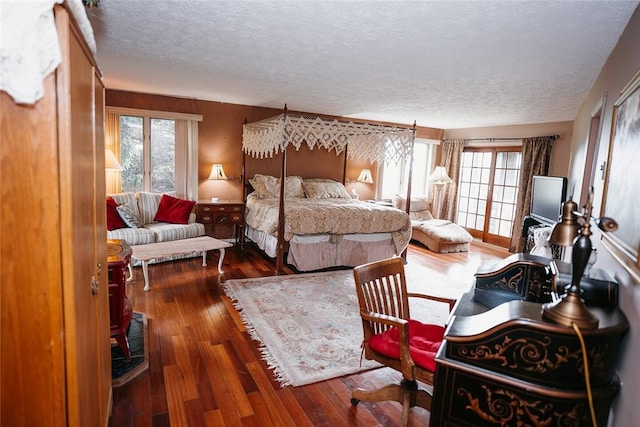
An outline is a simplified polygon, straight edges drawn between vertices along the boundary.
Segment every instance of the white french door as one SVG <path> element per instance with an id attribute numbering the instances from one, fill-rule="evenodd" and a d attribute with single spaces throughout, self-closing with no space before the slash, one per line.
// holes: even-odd
<path id="1" fill-rule="evenodd" d="M 518 195 L 518 188 L 521 164 L 521 147 L 478 148 L 464 148 L 459 186 L 457 223 L 468 229 L 473 236 L 483 241 L 505 247 L 509 247 Z"/>

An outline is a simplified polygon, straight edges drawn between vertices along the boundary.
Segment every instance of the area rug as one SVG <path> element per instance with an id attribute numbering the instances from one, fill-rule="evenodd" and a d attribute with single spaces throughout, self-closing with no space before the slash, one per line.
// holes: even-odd
<path id="1" fill-rule="evenodd" d="M 127 361 L 124 353 L 114 340 L 111 346 L 112 374 L 112 386 L 117 387 L 122 386 L 143 372 L 146 371 L 149 365 L 148 346 L 147 342 L 148 338 L 147 323 L 147 318 L 145 313 L 134 312 L 127 335 L 131 356 L 131 360 Z"/>
<path id="2" fill-rule="evenodd" d="M 224 289 L 238 310 L 252 338 L 260 342 L 260 350 L 265 360 L 282 386 L 299 386 L 354 373 L 380 366 L 375 362 L 361 358 L 362 327 L 352 269 L 331 272 L 275 276 L 262 278 L 229 280 L 224 283 Z M 410 307 L 412 317 L 427 322 L 444 324 L 448 315 L 447 305 L 411 298 Z M 444 276 L 428 270 L 423 277 L 434 289 L 447 287 L 452 282 Z"/>

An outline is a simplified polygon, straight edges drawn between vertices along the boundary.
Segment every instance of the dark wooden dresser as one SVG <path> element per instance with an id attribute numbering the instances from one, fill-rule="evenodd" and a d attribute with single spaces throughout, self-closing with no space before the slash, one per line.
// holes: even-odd
<path id="1" fill-rule="evenodd" d="M 126 295 L 126 272 L 131 258 L 132 250 L 129 244 L 125 240 L 108 239 L 107 244 L 108 278 L 109 296 L 110 329 L 111 337 L 116 339 L 119 346 L 125 355 L 127 361 L 131 360 L 131 355 L 127 335 L 127 329 L 131 321 L 133 312 L 131 304 Z"/>
<path id="2" fill-rule="evenodd" d="M 583 353 L 579 337 L 573 328 L 543 320 L 541 293 L 536 291 L 534 298 L 526 298 L 526 293 L 505 302 L 505 287 L 496 291 L 493 300 L 487 282 L 490 275 L 485 268 L 477 278 L 484 280 L 459 300 L 448 323 L 444 341 L 436 357 L 437 362 L 430 426 L 460 426 L 565 425 L 575 426 L 592 425 L 584 372 Z M 620 387 L 620 381 L 615 372 L 621 339 L 630 326 L 622 310 L 608 303 L 589 306 L 589 310 L 600 320 L 597 329 L 581 330 L 588 358 L 588 371 L 598 425 L 606 426 L 610 407 Z M 522 274 L 533 266 L 528 260 L 517 260 L 511 265 L 501 266 L 496 273 L 497 284 L 517 285 L 520 280 L 529 280 Z M 535 287 L 526 285 L 514 287 L 530 291 Z M 537 277 L 539 283 L 547 283 L 544 275 Z M 555 268 L 550 268 L 546 273 L 555 274 Z"/>
<path id="3" fill-rule="evenodd" d="M 208 236 L 220 239 L 230 238 L 235 236 L 236 242 L 242 247 L 244 243 L 244 203 L 240 201 L 225 200 L 213 201 L 200 200 L 196 205 L 196 221 L 205 225 L 205 232 Z"/>

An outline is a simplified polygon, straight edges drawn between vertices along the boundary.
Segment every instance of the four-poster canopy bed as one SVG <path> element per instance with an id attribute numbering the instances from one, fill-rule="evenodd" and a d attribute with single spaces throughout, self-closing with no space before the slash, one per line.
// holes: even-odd
<path id="1" fill-rule="evenodd" d="M 245 124 L 243 128 L 243 145 L 246 212 L 245 216 L 247 237 L 259 246 L 268 256 L 276 258 L 276 271 L 281 274 L 287 256 L 287 262 L 302 272 L 336 266 L 353 266 L 366 262 L 403 254 L 411 238 L 411 222 L 409 217 L 411 186 L 408 186 L 406 211 L 352 199 L 345 187 L 347 158 L 374 163 L 406 162 L 410 165 L 409 178 L 410 184 L 415 132 L 415 123 L 412 128 L 346 121 L 288 113 L 285 106 L 284 113 L 264 120 Z M 310 165 L 315 159 L 298 160 L 288 166 L 287 151 L 292 147 L 298 152 L 301 148 L 334 151 L 337 157 L 343 159 L 341 176 L 310 176 L 305 164 Z M 280 178 L 250 170 L 247 156 L 257 159 L 270 158 L 281 155 Z"/>

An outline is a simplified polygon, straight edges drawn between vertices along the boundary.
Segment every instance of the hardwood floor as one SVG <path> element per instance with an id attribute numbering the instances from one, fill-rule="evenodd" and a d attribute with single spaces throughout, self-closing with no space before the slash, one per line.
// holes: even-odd
<path id="1" fill-rule="evenodd" d="M 353 387 L 375 388 L 402 379 L 399 374 L 388 367 L 299 387 L 281 388 L 260 356 L 256 343 L 245 330 L 228 297 L 222 292 L 215 266 L 217 251 L 208 267 L 201 267 L 201 258 L 166 263 L 150 266 L 151 292 L 142 292 L 143 282 L 141 268 L 135 268 L 135 281 L 129 282 L 127 292 L 135 311 L 147 313 L 148 321 L 149 370 L 124 385 L 113 389 L 114 399 L 110 427 L 149 426 L 396 426 L 400 417 L 400 405 L 393 402 L 370 403 L 362 402 L 355 408 L 350 405 L 350 394 Z M 474 242 L 468 253 L 436 254 L 419 245 L 410 244 L 406 267 L 425 265 L 456 280 L 470 283 L 478 266 L 493 263 L 509 255 L 505 249 Z M 273 265 L 248 244 L 244 250 L 228 249 L 224 261 L 225 279 L 268 276 L 276 273 Z M 409 422 L 413 426 L 428 426 L 430 412 L 413 407 Z"/>

